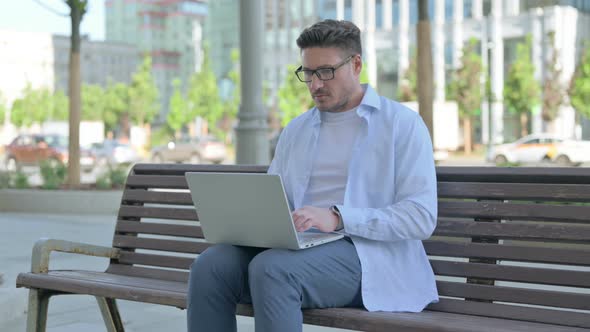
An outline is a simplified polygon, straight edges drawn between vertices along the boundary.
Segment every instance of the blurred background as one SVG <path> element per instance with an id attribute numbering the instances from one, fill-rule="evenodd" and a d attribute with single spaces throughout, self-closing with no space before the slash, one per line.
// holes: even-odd
<path id="1" fill-rule="evenodd" d="M 159 0 L 145 1 L 111 0 L 89 0 L 80 25 L 81 120 L 79 137 L 81 182 L 93 185 L 108 173 L 136 162 L 235 163 L 237 117 L 240 105 L 239 0 Z M 435 160 L 442 165 L 533 165 L 586 166 L 590 161 L 590 98 L 590 0 L 427 0 L 433 65 L 433 135 Z M 4 186 L 32 186 L 44 184 L 43 169 L 49 177 L 59 176 L 68 162 L 69 73 L 71 24 L 69 7 L 63 0 L 25 0 L 0 3 L 0 165 Z M 323 18 L 353 20 L 362 29 L 364 66 L 362 80 L 373 85 L 380 94 L 399 101 L 417 111 L 417 44 L 418 0 L 264 0 L 262 17 L 264 27 L 263 48 L 258 51 L 263 68 L 262 96 L 267 113 L 269 153 L 271 157 L 282 127 L 313 105 L 305 86 L 292 75 L 300 60 L 295 40 L 302 29 Z"/>

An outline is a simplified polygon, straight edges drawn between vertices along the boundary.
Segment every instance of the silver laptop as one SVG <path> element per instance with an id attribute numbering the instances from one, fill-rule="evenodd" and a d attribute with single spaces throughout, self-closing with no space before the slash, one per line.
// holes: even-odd
<path id="1" fill-rule="evenodd" d="M 230 173 L 186 172 L 186 178 L 205 238 L 209 243 L 220 243 L 267 248 L 303 249 L 337 240 L 344 236 L 340 234 L 309 231 L 305 232 L 296 232 L 282 181 L 279 175 L 248 173 Z"/>

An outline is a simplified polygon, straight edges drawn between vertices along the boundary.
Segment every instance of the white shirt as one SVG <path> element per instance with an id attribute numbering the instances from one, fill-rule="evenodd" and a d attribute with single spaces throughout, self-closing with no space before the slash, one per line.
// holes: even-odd
<path id="1" fill-rule="evenodd" d="M 343 112 L 321 112 L 320 115 L 321 122 L 317 146 L 312 163 L 312 170 L 309 181 L 309 184 L 304 197 L 302 205 L 307 205 L 319 207 L 330 207 L 330 206 L 343 203 L 348 173 L 348 167 L 352 152 L 352 148 L 357 137 L 363 125 L 363 121 L 356 113 L 356 108 L 351 110 Z"/>
<path id="2" fill-rule="evenodd" d="M 436 178 L 432 146 L 427 129 L 418 114 L 398 103 L 378 95 L 370 86 L 366 85 L 364 96 L 355 113 L 364 121 L 360 132 L 353 145 L 343 203 L 338 206 L 343 218 L 344 232 L 352 238 L 358 254 L 362 270 L 362 296 L 364 305 L 368 311 L 400 311 L 419 312 L 429 303 L 438 301 L 435 278 L 421 241 L 430 237 L 436 226 L 437 206 Z M 309 183 L 317 147 L 321 121 L 318 108 L 313 108 L 289 123 L 280 136 L 275 155 L 268 172 L 281 175 L 290 205 L 294 209 L 301 208 Z"/>

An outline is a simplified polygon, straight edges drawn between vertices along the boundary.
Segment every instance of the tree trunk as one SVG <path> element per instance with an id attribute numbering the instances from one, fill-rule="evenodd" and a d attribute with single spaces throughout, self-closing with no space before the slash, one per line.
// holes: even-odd
<path id="1" fill-rule="evenodd" d="M 463 126 L 464 146 L 464 150 L 465 154 L 471 154 L 472 150 L 471 131 L 471 118 L 466 116 L 463 120 Z"/>
<path id="2" fill-rule="evenodd" d="M 520 116 L 521 135 L 521 137 L 528 135 L 528 118 L 526 113 L 521 113 Z"/>
<path id="3" fill-rule="evenodd" d="M 431 44 L 431 31 L 428 15 L 428 0 L 418 0 L 419 20 L 417 26 L 417 33 L 418 45 L 417 49 L 418 61 L 418 74 L 417 81 L 418 95 L 419 111 L 428 129 L 432 141 L 434 142 L 433 129 L 433 93 L 434 89 L 433 84 L 433 70 Z"/>
<path id="4" fill-rule="evenodd" d="M 68 186 L 73 187 L 79 186 L 80 182 L 80 135 L 81 99 L 81 83 L 80 60 L 80 33 L 79 29 L 83 14 L 82 8 L 76 3 L 70 3 L 71 12 L 70 16 L 71 20 L 71 41 L 69 65 L 69 137 L 68 160 L 68 171 L 67 182 Z"/>

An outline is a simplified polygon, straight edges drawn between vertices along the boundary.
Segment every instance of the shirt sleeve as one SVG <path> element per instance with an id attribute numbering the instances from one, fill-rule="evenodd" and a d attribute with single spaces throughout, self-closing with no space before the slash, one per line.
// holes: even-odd
<path id="1" fill-rule="evenodd" d="M 337 206 L 342 215 L 344 226 L 343 233 L 373 240 L 383 241 L 421 240 L 429 238 L 436 227 L 437 207 L 436 173 L 434 163 L 432 144 L 428 131 L 420 116 L 416 115 L 402 136 L 395 140 L 394 159 L 395 196 L 393 204 L 380 208 L 357 208 L 340 205 Z"/>

